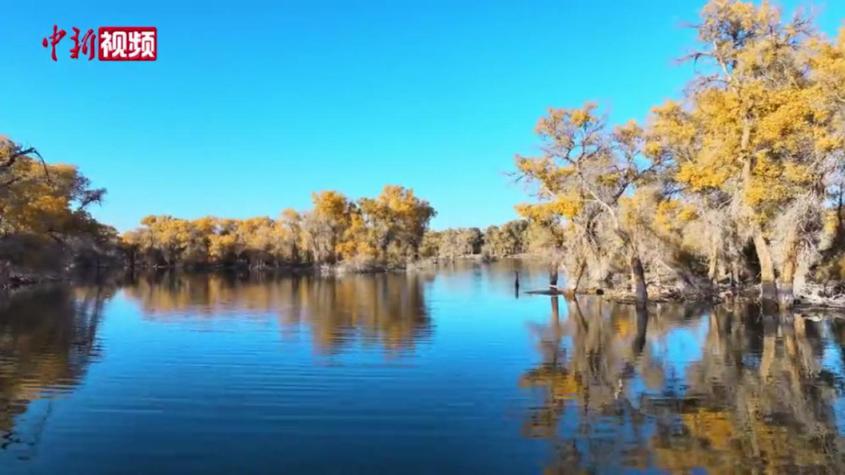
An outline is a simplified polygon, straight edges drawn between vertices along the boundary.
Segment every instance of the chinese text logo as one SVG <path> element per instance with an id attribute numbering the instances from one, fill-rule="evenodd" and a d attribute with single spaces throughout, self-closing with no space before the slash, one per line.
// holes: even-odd
<path id="1" fill-rule="evenodd" d="M 69 53 L 71 59 L 78 59 L 80 54 L 87 56 L 89 61 L 94 59 L 95 48 L 99 61 L 155 61 L 157 57 L 157 29 L 153 27 L 100 27 L 96 35 L 93 29 L 89 29 L 83 35 L 80 29 L 73 27 L 73 35 L 69 38 L 72 43 Z M 66 35 L 66 31 L 54 25 L 52 34 L 42 39 L 42 47 L 51 49 L 51 60 L 57 61 L 56 49 Z"/>

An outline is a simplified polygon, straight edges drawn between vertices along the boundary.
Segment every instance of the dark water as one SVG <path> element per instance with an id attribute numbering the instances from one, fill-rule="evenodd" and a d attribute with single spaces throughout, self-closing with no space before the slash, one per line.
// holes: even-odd
<path id="1" fill-rule="evenodd" d="M 581 297 L 577 303 L 543 296 L 514 295 L 512 263 L 487 266 L 466 264 L 430 274 L 353 276 L 338 279 L 292 278 L 241 279 L 223 276 L 158 276 L 123 286 L 61 288 L 24 293 L 0 305 L 0 473 L 388 473 L 558 473 L 635 471 L 713 473 L 841 473 L 843 469 L 845 322 L 832 318 L 767 319 L 746 307 L 707 309 L 656 304 L 640 315 L 633 308 Z M 542 287 L 543 271 L 522 267 L 522 289 Z"/>

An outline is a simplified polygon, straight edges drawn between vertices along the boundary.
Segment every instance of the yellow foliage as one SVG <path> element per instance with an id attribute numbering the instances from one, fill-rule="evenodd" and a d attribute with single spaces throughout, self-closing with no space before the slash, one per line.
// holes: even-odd
<path id="1" fill-rule="evenodd" d="M 246 263 L 251 266 L 313 262 L 320 263 L 335 263 L 339 260 L 361 258 L 384 263 L 394 258 L 393 264 L 400 264 L 415 256 L 434 210 L 427 202 L 416 197 L 413 190 L 397 186 L 387 186 L 376 199 L 362 198 L 357 205 L 336 191 L 317 192 L 312 195 L 314 209 L 304 214 L 285 208 L 277 221 L 267 217 L 254 217 L 241 220 L 206 217 L 191 221 L 165 216 L 148 216 L 142 219 L 140 229 L 124 234 L 123 243 L 134 252 L 140 252 L 152 264 L 163 265 L 189 264 L 193 265 Z"/>
<path id="2" fill-rule="evenodd" d="M 570 195 L 563 195 L 554 197 L 553 201 L 540 203 L 528 204 L 526 203 L 520 204 L 515 207 L 519 215 L 531 221 L 538 222 L 545 222 L 552 221 L 559 217 L 573 218 L 581 211 L 583 202 L 579 197 Z"/>

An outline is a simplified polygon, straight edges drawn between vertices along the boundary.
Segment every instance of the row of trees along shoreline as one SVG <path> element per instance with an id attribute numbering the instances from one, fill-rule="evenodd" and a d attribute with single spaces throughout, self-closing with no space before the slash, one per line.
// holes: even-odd
<path id="1" fill-rule="evenodd" d="M 554 245 L 549 250 L 577 285 L 599 285 L 628 274 L 636 301 L 647 301 L 650 287 L 671 287 L 685 294 L 709 293 L 720 283 L 759 285 L 762 302 L 793 306 L 796 297 L 823 297 L 830 289 L 816 287 L 841 278 L 845 232 L 842 216 L 845 127 L 845 28 L 832 40 L 817 32 L 811 19 L 799 14 L 786 21 L 772 4 L 722 0 L 712 0 L 704 6 L 697 26 L 698 48 L 683 59 L 696 64 L 683 98 L 655 106 L 644 125 L 632 122 L 611 129 L 595 104 L 569 109 L 552 109 L 536 124 L 543 151 L 538 157 L 516 157 L 519 178 L 532 185 L 539 202 L 520 206 L 520 212 L 534 222 L 547 222 Z"/>
<path id="2" fill-rule="evenodd" d="M 734 0 L 711 0 L 704 6 L 696 26 L 698 48 L 682 59 L 696 64 L 682 97 L 655 106 L 643 123 L 633 121 L 612 127 L 601 108 L 592 102 L 575 108 L 552 108 L 536 123 L 540 154 L 516 157 L 513 179 L 524 185 L 533 199 L 516 207 L 522 219 L 483 230 L 474 228 L 433 231 L 428 228 L 435 208 L 403 186 L 386 186 L 377 197 L 352 200 L 335 190 L 313 193 L 313 207 L 306 211 L 285 210 L 278 218 L 227 219 L 211 217 L 189 220 L 166 216 L 147 216 L 137 229 L 121 234 L 93 219 L 87 209 L 101 201 L 105 190 L 97 189 L 73 166 L 46 164 L 34 149 L 0 138 L 0 286 L 9 286 L 24 275 L 57 274 L 67 267 L 106 266 L 207 268 L 237 266 L 252 268 L 305 267 L 376 271 L 403 268 L 425 261 L 446 261 L 469 255 L 492 259 L 523 254 L 538 256 L 548 264 L 552 291 L 556 291 L 557 273 L 563 271 L 570 291 L 580 292 L 608 289 L 642 304 L 650 298 L 713 298 L 722 293 L 758 292 L 763 302 L 791 307 L 797 300 L 845 306 L 845 228 L 842 205 L 845 200 L 845 29 L 832 39 L 818 32 L 812 20 L 799 14 L 786 20 L 775 6 Z"/>

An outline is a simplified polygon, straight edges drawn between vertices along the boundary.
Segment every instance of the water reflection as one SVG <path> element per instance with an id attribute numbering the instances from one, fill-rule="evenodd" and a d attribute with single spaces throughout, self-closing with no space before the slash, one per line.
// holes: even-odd
<path id="1" fill-rule="evenodd" d="M 2 449 L 24 449 L 35 446 L 40 430 L 49 414 L 49 405 L 33 427 L 16 428 L 15 418 L 26 411 L 33 401 L 45 397 L 50 399 L 55 395 L 70 391 L 82 380 L 89 364 L 99 356 L 97 334 L 102 318 L 102 304 L 113 292 L 102 287 L 79 287 L 73 290 L 61 287 L 28 292 L 0 304 L 0 432 Z"/>
<path id="2" fill-rule="evenodd" d="M 139 302 L 147 318 L 164 320 L 186 318 L 242 318 L 252 315 L 265 316 L 272 313 L 278 321 L 282 332 L 287 333 L 302 327 L 308 328 L 318 352 L 333 353 L 356 341 L 378 345 L 389 352 L 411 350 L 418 340 L 429 335 L 432 327 L 424 295 L 424 279 L 414 274 L 351 275 L 340 278 L 321 278 L 310 276 L 241 276 L 221 274 L 190 275 L 174 273 L 142 276 L 124 290 L 127 295 Z"/>
<path id="3" fill-rule="evenodd" d="M 162 274 L 137 277 L 119 288 L 75 287 L 22 294 L 0 306 L 0 467 L 4 473 L 115 473 L 129 466 L 162 473 L 262 472 L 267 466 L 291 473 L 529 473 L 618 472 L 626 469 L 726 473 L 845 473 L 842 442 L 845 425 L 845 320 L 799 316 L 762 319 L 759 310 L 738 305 L 709 308 L 661 304 L 641 311 L 594 297 L 573 299 L 514 293 L 514 268 L 507 263 L 475 264 L 440 269 L 430 274 L 351 275 L 332 280 L 309 277 Z M 519 268 L 522 286 L 527 290 L 545 285 L 545 269 L 535 273 L 528 266 Z"/>
<path id="4" fill-rule="evenodd" d="M 798 315 L 779 318 L 762 318 L 754 307 L 724 306 L 711 311 L 666 305 L 652 307 L 646 312 L 596 299 L 581 298 L 568 302 L 566 315 L 562 316 L 554 297 L 548 325 L 534 327 L 542 362 L 522 375 L 521 386 L 540 390 L 542 403 L 531 411 L 524 427 L 524 436 L 550 441 L 555 454 L 547 469 L 551 473 L 571 473 L 576 466 L 582 471 L 655 468 L 674 471 L 704 469 L 714 473 L 759 472 L 774 473 L 807 472 L 844 473 L 841 430 L 843 422 L 836 417 L 843 405 L 843 322 Z"/>

